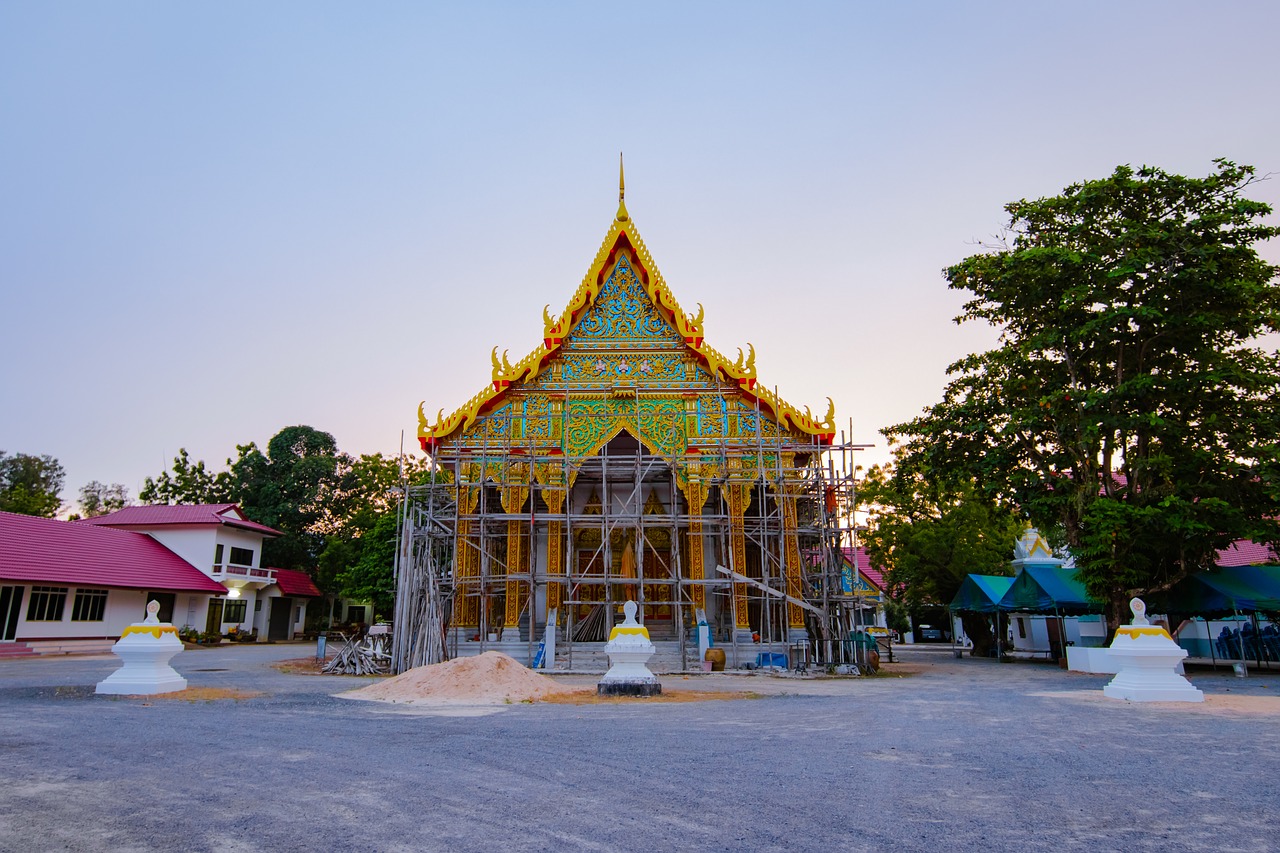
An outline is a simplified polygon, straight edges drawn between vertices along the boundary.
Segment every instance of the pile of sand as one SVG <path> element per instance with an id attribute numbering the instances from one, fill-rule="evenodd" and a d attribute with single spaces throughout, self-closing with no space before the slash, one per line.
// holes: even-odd
<path id="1" fill-rule="evenodd" d="M 396 676 L 360 689 L 341 694 L 345 698 L 423 705 L 478 705 L 510 703 L 541 699 L 557 693 L 564 693 L 564 689 L 549 677 L 533 672 L 506 654 L 490 651 L 474 657 L 459 658 L 439 664 L 418 667 Z"/>

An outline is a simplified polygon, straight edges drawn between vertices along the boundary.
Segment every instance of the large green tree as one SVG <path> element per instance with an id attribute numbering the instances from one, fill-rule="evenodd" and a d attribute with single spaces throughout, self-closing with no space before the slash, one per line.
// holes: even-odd
<path id="1" fill-rule="evenodd" d="M 895 601 L 913 610 L 925 605 L 945 606 L 951 602 L 967 574 L 1012 575 L 1011 558 L 1022 523 L 1011 511 L 996 504 L 967 481 L 928 480 L 916 469 L 875 466 L 858 485 L 858 506 L 867 513 L 867 529 L 861 537 L 871 564 L 885 567 L 887 584 Z M 985 656 L 994 638 L 986 617 L 979 614 L 961 614 L 966 633 L 972 641 L 974 656 Z"/>
<path id="2" fill-rule="evenodd" d="M 350 491 L 352 478 L 348 457 L 339 451 L 332 435 L 309 426 L 298 425 L 284 428 L 271 438 L 264 453 L 253 443 L 238 447 L 238 457 L 230 466 L 233 494 L 250 518 L 282 531 L 282 536 L 267 541 L 264 546 L 264 565 L 313 571 L 320 553 L 324 550 L 326 534 L 339 528 L 345 511 L 343 496 Z"/>
<path id="3" fill-rule="evenodd" d="M 1279 540 L 1280 356 L 1259 339 L 1280 329 L 1278 270 L 1260 257 L 1255 246 L 1280 232 L 1263 221 L 1271 208 L 1245 197 L 1255 170 L 1220 159 L 1209 176 L 1193 179 L 1150 168 L 1119 167 L 1110 177 L 1072 185 L 1057 196 L 1008 204 L 1009 225 L 1002 241 L 944 271 L 951 288 L 972 294 L 957 321 L 987 321 L 1000 331 L 999 347 L 955 362 L 941 401 L 916 419 L 884 430 L 902 449 L 901 463 L 928 479 L 973 480 L 988 493 L 1045 527 L 1060 526 L 1091 594 L 1106 600 L 1112 629 L 1121 622 L 1128 597 L 1164 588 L 1191 572 L 1213 567 L 1216 550 L 1241 537 L 1273 542 Z"/>
<path id="4" fill-rule="evenodd" d="M 56 516 L 62 505 L 60 495 L 65 479 L 65 472 L 59 461 L 49 455 L 38 456 L 21 453 L 10 454 L 0 450 L 0 511 L 51 518 Z"/>

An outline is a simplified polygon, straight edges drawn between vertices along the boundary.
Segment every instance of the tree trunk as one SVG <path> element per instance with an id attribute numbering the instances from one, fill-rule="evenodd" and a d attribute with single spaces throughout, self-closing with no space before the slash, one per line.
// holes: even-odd
<path id="1" fill-rule="evenodd" d="M 1127 594 L 1124 590 L 1113 590 L 1109 595 L 1106 609 L 1107 631 L 1106 644 L 1110 645 L 1118 628 L 1128 623 L 1131 617 Z"/>
<path id="2" fill-rule="evenodd" d="M 990 619 L 986 614 L 964 612 L 960 614 L 965 633 L 974 645 L 971 651 L 971 657 L 987 657 L 994 644 L 995 639 Z"/>

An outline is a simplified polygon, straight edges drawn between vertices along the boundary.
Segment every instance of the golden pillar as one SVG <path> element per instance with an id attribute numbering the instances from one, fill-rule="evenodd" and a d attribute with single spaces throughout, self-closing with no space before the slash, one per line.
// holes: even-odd
<path id="1" fill-rule="evenodd" d="M 565 572 L 563 545 L 563 521 L 558 518 L 550 518 L 547 527 L 547 547 L 546 554 L 547 576 L 546 599 L 547 618 L 550 618 L 551 611 L 560 609 L 562 586 L 561 582 Z M 565 492 L 554 486 L 544 490 L 542 494 L 551 514 L 556 515 L 562 512 L 565 501 Z"/>
<path id="2" fill-rule="evenodd" d="M 480 612 L 478 597 L 484 592 L 478 587 L 481 542 L 478 537 L 478 522 L 466 517 L 475 511 L 481 489 L 475 486 L 461 486 L 455 491 L 460 517 L 456 533 L 455 560 L 459 581 L 455 607 L 454 624 L 463 628 L 479 628 Z"/>
<path id="3" fill-rule="evenodd" d="M 522 519 L 508 519 L 507 524 L 507 535 L 506 584 L 504 629 L 517 629 L 524 598 L 522 583 L 529 575 L 528 550 L 525 546 L 526 524 Z M 506 485 L 499 490 L 503 511 L 509 515 L 519 513 L 529 495 L 529 486 L 522 484 Z M 518 476 L 519 472 L 513 468 L 505 473 L 508 480 Z"/>
<path id="4" fill-rule="evenodd" d="M 745 511 L 751 504 L 752 483 L 728 483 L 723 489 L 730 516 L 730 543 L 732 570 L 745 576 L 747 564 L 745 545 Z M 733 585 L 733 596 L 736 628 L 740 629 L 750 629 L 748 611 L 746 585 L 735 581 Z"/>
<path id="5" fill-rule="evenodd" d="M 689 508 L 688 533 L 688 579 L 701 582 L 705 578 L 703 530 L 701 515 L 710 491 L 709 485 L 701 479 L 700 475 L 691 469 L 687 483 L 682 489 Z M 692 593 L 691 597 L 695 610 L 706 610 L 705 587 L 700 582 L 691 586 Z"/>
<path id="6" fill-rule="evenodd" d="M 795 599 L 803 599 L 802 573 L 803 569 L 797 531 L 797 497 L 795 491 L 783 486 L 781 497 L 783 524 L 784 556 L 784 569 L 788 597 Z M 804 611 L 796 604 L 788 603 L 788 626 L 793 629 L 805 629 Z"/>

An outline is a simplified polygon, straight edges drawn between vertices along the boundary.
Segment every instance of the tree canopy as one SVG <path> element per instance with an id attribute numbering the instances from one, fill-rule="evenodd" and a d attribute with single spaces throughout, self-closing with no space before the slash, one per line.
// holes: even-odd
<path id="1" fill-rule="evenodd" d="M 1023 524 L 1009 509 L 1000 507 L 967 481 L 926 480 L 917 469 L 876 466 L 858 484 L 858 506 L 868 513 L 867 529 L 861 538 L 871 564 L 886 567 L 886 581 L 892 597 L 913 612 L 925 605 L 948 606 L 967 574 L 1010 575 L 1013 547 Z M 993 638 L 984 615 L 962 615 L 966 632 L 974 644 L 973 654 L 983 657 Z"/>
<path id="2" fill-rule="evenodd" d="M 250 518 L 279 530 L 283 535 L 264 544 L 263 565 L 309 571 L 325 592 L 374 602 L 377 612 L 389 613 L 393 591 L 394 544 L 402 478 L 412 485 L 427 477 L 425 460 L 403 460 L 378 453 L 354 457 L 340 450 L 332 434 L 302 424 L 282 428 L 268 442 L 265 451 L 253 442 L 237 446 L 237 458 L 227 460 L 227 470 L 212 473 L 202 461 L 192 461 L 186 449 L 181 449 L 169 470 L 147 480 L 139 496 L 144 503 L 238 503 Z"/>
<path id="3" fill-rule="evenodd" d="M 82 517 L 89 518 L 107 514 L 118 510 L 130 504 L 127 488 L 121 484 L 115 483 L 108 485 L 94 480 L 79 489 L 79 504 Z"/>
<path id="4" fill-rule="evenodd" d="M 52 518 L 56 516 L 63 504 L 60 495 L 65 479 L 65 472 L 59 461 L 49 455 L 38 456 L 21 453 L 10 454 L 0 450 L 0 511 Z"/>
<path id="5" fill-rule="evenodd" d="M 1001 241 L 945 270 L 948 287 L 973 294 L 957 321 L 986 321 L 1001 331 L 998 348 L 953 363 L 943 399 L 914 420 L 883 431 L 901 446 L 900 464 L 928 479 L 968 480 L 1043 527 L 1060 527 L 1091 594 L 1109 600 L 1113 628 L 1128 597 L 1169 585 L 1189 573 L 1213 566 L 1216 551 L 1239 537 L 1274 542 L 1279 538 L 1280 356 L 1258 338 L 1280 329 L 1280 292 L 1275 269 L 1254 248 L 1280 231 L 1261 221 L 1271 208 L 1244 196 L 1256 170 L 1219 159 L 1211 175 L 1192 179 L 1153 168 L 1118 167 L 1110 177 L 1072 185 L 1057 196 L 1008 204 L 1009 223 Z"/>

